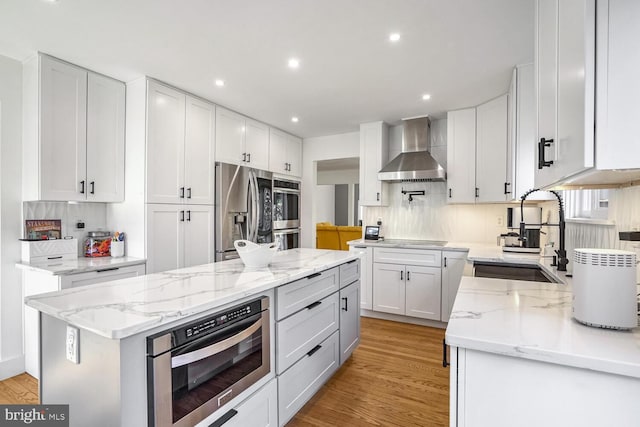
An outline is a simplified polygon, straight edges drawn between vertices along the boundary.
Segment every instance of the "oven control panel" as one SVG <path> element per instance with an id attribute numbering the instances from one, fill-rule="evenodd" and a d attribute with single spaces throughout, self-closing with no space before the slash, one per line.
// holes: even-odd
<path id="1" fill-rule="evenodd" d="M 200 337 L 231 323 L 245 319 L 261 312 L 262 308 L 261 298 L 242 305 L 234 307 L 228 310 L 201 319 L 172 331 L 174 341 L 174 345 L 180 345 Z"/>

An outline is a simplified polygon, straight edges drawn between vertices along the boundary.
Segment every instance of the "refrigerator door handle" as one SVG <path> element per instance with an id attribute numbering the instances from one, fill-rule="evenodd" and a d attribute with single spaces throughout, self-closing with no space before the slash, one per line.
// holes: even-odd
<path id="1" fill-rule="evenodd" d="M 254 170 L 251 174 L 253 185 L 253 208 L 254 212 L 253 219 L 253 227 L 252 225 L 253 232 L 252 241 L 257 242 L 259 219 L 260 208 L 259 210 L 259 192 L 257 176 Z"/>

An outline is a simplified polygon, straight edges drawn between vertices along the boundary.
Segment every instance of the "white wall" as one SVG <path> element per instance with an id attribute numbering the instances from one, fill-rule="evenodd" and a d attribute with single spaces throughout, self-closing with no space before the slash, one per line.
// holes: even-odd
<path id="1" fill-rule="evenodd" d="M 0 219 L 0 379 L 9 377 L 24 371 L 24 361 L 22 343 L 22 295 L 21 276 L 15 266 L 20 257 L 20 244 L 18 239 L 22 237 L 21 203 L 22 123 L 22 66 L 20 62 L 0 56 L 0 208 L 1 212 Z"/>
<path id="2" fill-rule="evenodd" d="M 315 190 L 314 199 L 316 203 L 315 222 L 329 222 L 333 224 L 335 223 L 335 185 L 317 185 Z"/>
<path id="3" fill-rule="evenodd" d="M 316 214 L 316 207 L 319 203 L 316 201 L 317 185 L 317 171 L 316 162 L 322 160 L 337 159 L 359 157 L 359 132 L 348 133 L 328 136 L 305 139 L 303 142 L 303 164 L 301 216 L 301 247 L 306 247 L 311 248 L 315 247 L 315 232 Z"/>

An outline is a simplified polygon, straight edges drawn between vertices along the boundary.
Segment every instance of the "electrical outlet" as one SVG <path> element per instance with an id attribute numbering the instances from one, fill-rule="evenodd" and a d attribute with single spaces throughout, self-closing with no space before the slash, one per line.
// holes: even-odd
<path id="1" fill-rule="evenodd" d="M 503 226 L 504 224 L 504 220 L 502 216 L 497 216 L 496 219 L 496 225 L 499 226 Z"/>
<path id="2" fill-rule="evenodd" d="M 79 329 L 73 326 L 67 325 L 65 346 L 66 350 L 66 359 L 73 363 L 79 364 Z"/>

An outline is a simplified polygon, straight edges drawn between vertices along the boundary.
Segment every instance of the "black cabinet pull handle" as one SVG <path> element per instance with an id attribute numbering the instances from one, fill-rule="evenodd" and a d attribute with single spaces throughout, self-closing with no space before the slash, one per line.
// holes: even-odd
<path id="1" fill-rule="evenodd" d="M 189 210 L 187 210 L 187 221 L 191 221 L 191 211 Z"/>
<path id="2" fill-rule="evenodd" d="M 321 345 L 317 345 L 311 350 L 307 353 L 307 356 L 311 356 L 316 352 L 322 348 L 322 346 Z"/>
<path id="3" fill-rule="evenodd" d="M 184 222 L 185 218 L 185 211 L 183 210 L 181 211 L 180 212 L 180 222 Z"/>
<path id="4" fill-rule="evenodd" d="M 85 182 L 83 179 L 81 182 L 80 180 L 81 188 L 80 193 L 83 194 L 85 193 Z"/>
<path id="5" fill-rule="evenodd" d="M 447 265 L 447 259 L 445 256 L 444 261 L 444 266 L 446 269 Z"/>
<path id="6" fill-rule="evenodd" d="M 378 191 L 376 194 L 376 201 L 380 201 L 380 194 Z"/>
<path id="7" fill-rule="evenodd" d="M 543 167 L 550 167 L 555 162 L 545 160 L 545 148 L 550 146 L 554 141 L 553 139 L 549 139 L 541 138 L 538 144 L 538 169 L 543 169 Z"/>
<path id="8" fill-rule="evenodd" d="M 180 193 L 179 197 L 182 198 L 186 197 L 185 196 L 185 187 L 180 187 Z"/>
<path id="9" fill-rule="evenodd" d="M 477 186 L 475 189 L 475 197 L 478 198 L 479 196 L 479 189 Z"/>
<path id="10" fill-rule="evenodd" d="M 192 195 L 192 191 L 190 186 L 188 189 L 187 187 L 187 198 L 190 199 L 191 199 Z"/>
<path id="11" fill-rule="evenodd" d="M 404 280 L 403 275 L 403 271 L 400 271 L 400 280 Z"/>
<path id="12" fill-rule="evenodd" d="M 343 310 L 346 311 L 348 311 L 348 297 L 344 297 L 341 299 L 345 302 L 344 305 Z"/>
<path id="13" fill-rule="evenodd" d="M 443 346 L 443 367 L 445 367 L 445 368 L 450 365 L 450 364 L 447 359 L 447 347 L 445 339 L 444 338 L 442 342 Z"/>
<path id="14" fill-rule="evenodd" d="M 91 181 L 90 184 L 91 187 L 90 194 L 95 194 L 95 181 Z"/>
<path id="15" fill-rule="evenodd" d="M 226 413 L 221 417 L 213 423 L 208 426 L 210 427 L 220 427 L 223 425 L 236 415 L 238 414 L 238 410 L 232 409 Z"/>
<path id="16" fill-rule="evenodd" d="M 106 272 L 119 270 L 119 267 L 114 267 L 112 268 L 108 268 L 97 270 L 96 271 L 97 273 L 101 273 Z"/>
<path id="17" fill-rule="evenodd" d="M 316 277 L 321 276 L 321 273 L 316 273 L 312 274 L 306 277 L 307 279 L 311 279 Z"/>
<path id="18" fill-rule="evenodd" d="M 245 153 L 241 154 L 243 155 L 243 162 L 246 162 L 247 160 L 247 154 Z"/>
<path id="19" fill-rule="evenodd" d="M 410 281 L 410 271 L 407 271 L 407 281 Z"/>
<path id="20" fill-rule="evenodd" d="M 48 260 L 62 259 L 64 257 L 62 256 L 55 256 L 51 257 L 47 257 Z"/>
<path id="21" fill-rule="evenodd" d="M 347 264 L 351 264 L 356 262 L 357 261 L 355 258 L 354 260 L 348 261 Z"/>
<path id="22" fill-rule="evenodd" d="M 452 190 L 453 189 L 449 188 L 449 198 L 452 198 Z"/>
<path id="23" fill-rule="evenodd" d="M 310 310 L 320 305 L 321 305 L 322 301 L 317 301 L 305 307 L 306 309 Z"/>
<path id="24" fill-rule="evenodd" d="M 505 194 L 510 194 L 511 192 L 510 190 L 509 192 L 507 187 L 511 185 L 511 183 L 505 182 L 504 185 L 504 194 L 507 195 Z"/>
<path id="25" fill-rule="evenodd" d="M 251 153 L 247 153 L 247 162 L 250 163 L 251 161 Z"/>

